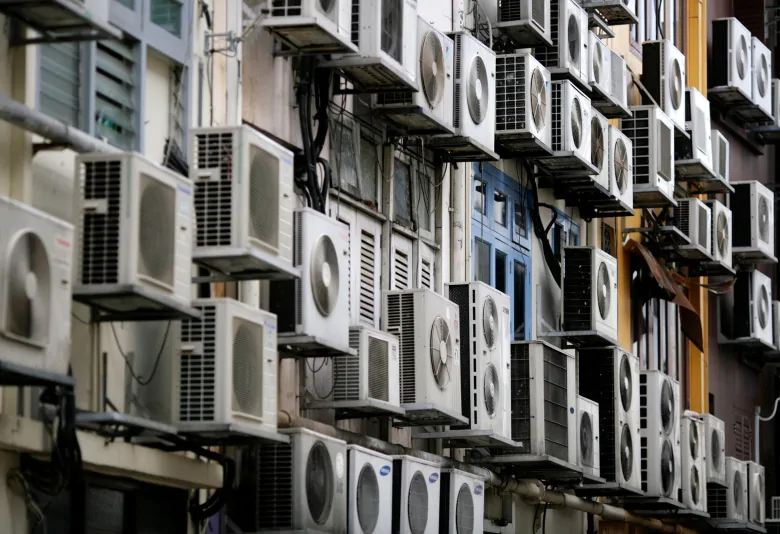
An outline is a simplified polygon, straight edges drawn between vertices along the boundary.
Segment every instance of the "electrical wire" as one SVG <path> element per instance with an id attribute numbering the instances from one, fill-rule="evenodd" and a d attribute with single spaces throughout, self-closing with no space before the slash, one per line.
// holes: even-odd
<path id="1" fill-rule="evenodd" d="M 163 339 L 161 345 L 155 358 L 152 370 L 148 379 L 143 379 L 139 376 L 138 376 L 133 368 L 129 358 L 121 347 L 115 328 L 114 323 L 109 323 L 116 345 L 120 354 L 124 360 L 132 378 L 141 386 L 145 386 L 151 383 L 155 376 L 166 345 L 172 321 L 168 321 Z"/>

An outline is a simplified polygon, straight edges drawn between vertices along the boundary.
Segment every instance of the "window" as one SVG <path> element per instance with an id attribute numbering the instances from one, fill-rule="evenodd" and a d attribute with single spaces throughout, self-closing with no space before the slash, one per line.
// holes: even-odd
<path id="1" fill-rule="evenodd" d="M 186 64 L 191 50 L 190 42 L 192 34 L 190 21 L 192 17 L 192 6 L 194 2 L 182 0 L 148 0 L 144 2 L 137 0 L 106 0 L 111 2 L 110 17 L 110 22 L 134 38 L 180 64 Z"/>
<path id="2" fill-rule="evenodd" d="M 381 163 L 381 150 L 380 143 L 371 131 L 357 120 L 344 116 L 339 107 L 336 117 L 332 115 L 329 131 L 330 143 L 329 163 L 333 172 L 333 184 L 334 188 L 351 196 L 375 209 L 379 207 L 378 191 Z"/>
<path id="3" fill-rule="evenodd" d="M 580 229 L 578 224 L 572 221 L 570 217 L 560 210 L 556 210 L 556 219 L 551 231 L 551 245 L 554 254 L 557 260 L 561 261 L 563 249 L 564 246 L 575 246 L 579 245 L 579 239 Z"/>
<path id="4" fill-rule="evenodd" d="M 440 184 L 441 180 L 436 167 L 432 162 L 432 157 L 426 157 L 424 162 L 418 155 L 396 152 L 393 188 L 395 213 L 394 222 L 417 232 L 423 237 L 430 240 L 434 240 L 434 225 L 436 209 L 440 201 Z"/>
<path id="5" fill-rule="evenodd" d="M 407 226 L 412 226 L 411 217 L 411 165 L 396 158 L 394 162 L 393 188 L 394 192 L 394 202 L 395 220 L 400 224 Z"/>
<path id="6" fill-rule="evenodd" d="M 474 252 L 473 259 L 474 264 L 475 280 L 490 284 L 491 278 L 490 259 L 491 251 L 491 247 L 489 243 L 479 238 L 475 238 Z"/>
<path id="7" fill-rule="evenodd" d="M 183 8 L 182 0 L 151 0 L 150 6 L 151 10 L 151 22 L 156 25 L 164 29 L 176 37 L 181 37 Z"/>
<path id="8" fill-rule="evenodd" d="M 615 257 L 617 253 L 617 248 L 615 227 L 605 221 L 601 221 L 601 249 L 605 252 Z"/>
<path id="9" fill-rule="evenodd" d="M 483 215 L 487 215 L 487 208 L 485 200 L 485 182 L 475 178 L 474 183 L 474 210 L 479 213 Z"/>
<path id="10" fill-rule="evenodd" d="M 184 97 L 187 91 L 186 74 L 185 66 L 172 64 L 170 70 L 171 104 L 171 110 L 169 131 L 171 139 L 184 151 L 188 148 L 187 135 L 187 112 Z"/>
<path id="11" fill-rule="evenodd" d="M 135 44 L 118 41 L 101 41 L 96 44 L 95 93 L 95 136 L 107 139 L 110 144 L 125 150 L 133 150 L 136 146 L 136 124 L 135 111 L 137 107 L 137 92 L 134 83 L 136 70 L 137 49 Z"/>
<path id="12" fill-rule="evenodd" d="M 71 126 L 83 128 L 84 124 L 81 90 L 84 64 L 82 60 L 82 46 L 78 43 L 62 43 L 54 45 L 45 45 L 40 47 L 40 90 L 38 106 L 40 111 Z"/>
<path id="13" fill-rule="evenodd" d="M 520 243 L 527 239 L 527 207 L 524 199 L 513 202 L 514 210 L 514 221 L 513 242 Z"/>
<path id="14" fill-rule="evenodd" d="M 358 173 L 357 148 L 356 141 L 357 137 L 352 123 L 344 121 L 340 122 L 333 121 L 330 130 L 331 151 L 330 160 L 330 165 L 334 175 L 334 185 L 337 189 L 348 191 L 359 196 Z"/>
<path id="15" fill-rule="evenodd" d="M 641 55 L 641 46 L 643 42 L 667 38 L 683 51 L 682 41 L 684 33 L 683 24 L 677 24 L 677 21 L 684 21 L 682 9 L 683 0 L 635 0 L 635 9 L 639 22 L 631 27 L 631 44 L 634 52 Z"/>
<path id="16" fill-rule="evenodd" d="M 749 461 L 752 459 L 753 439 L 752 418 L 749 416 L 737 410 L 735 417 L 735 422 L 733 427 L 734 445 L 734 457 L 742 461 Z"/>

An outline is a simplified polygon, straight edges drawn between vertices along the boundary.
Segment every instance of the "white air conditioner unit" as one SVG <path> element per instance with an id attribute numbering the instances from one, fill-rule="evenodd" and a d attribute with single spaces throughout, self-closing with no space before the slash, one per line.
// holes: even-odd
<path id="1" fill-rule="evenodd" d="M 764 525 L 765 519 L 765 470 L 764 466 L 751 461 L 747 462 L 748 482 L 748 518 L 750 522 L 760 525 Z"/>
<path id="2" fill-rule="evenodd" d="M 771 82 L 772 70 L 772 56 L 768 47 L 756 36 L 752 36 L 751 43 L 751 61 L 752 81 L 751 101 L 765 114 L 767 118 L 772 118 Z"/>
<path id="3" fill-rule="evenodd" d="M 639 359 L 631 354 L 616 347 L 594 349 L 586 349 L 578 351 L 579 385 L 580 394 L 597 402 L 599 406 L 600 476 L 610 482 L 615 482 L 638 492 L 641 486 L 640 457 L 640 412 Z"/>
<path id="4" fill-rule="evenodd" d="M 310 208 L 303 208 L 293 211 L 294 229 L 294 265 L 301 270 L 301 278 L 292 282 L 273 282 L 270 288 L 270 310 L 279 317 L 279 332 L 292 336 L 313 336 L 318 344 L 336 349 L 347 350 L 349 339 L 348 265 L 349 261 L 349 228 L 342 223 Z"/>
<path id="5" fill-rule="evenodd" d="M 461 393 L 462 415 L 469 420 L 471 431 L 486 432 L 503 442 L 511 442 L 510 383 L 510 343 L 512 337 L 510 315 L 510 300 L 509 296 L 481 282 L 451 284 L 447 286 L 449 299 L 457 305 L 459 310 L 459 323 L 469 335 L 460 338 L 460 353 L 470 360 L 461 365 Z"/>
<path id="6" fill-rule="evenodd" d="M 718 58 L 718 61 L 712 61 L 708 67 L 709 79 L 709 91 L 716 92 L 727 90 L 740 94 L 742 102 L 751 99 L 752 91 L 751 62 L 751 35 L 748 29 L 735 17 L 712 20 L 712 48 L 711 53 L 713 58 Z"/>
<path id="7" fill-rule="evenodd" d="M 347 447 L 346 442 L 302 428 L 293 428 L 280 431 L 290 437 L 290 444 L 263 444 L 258 446 L 257 457 L 256 521 L 257 525 L 255 532 L 310 532 L 314 533 L 347 532 L 348 498 L 347 471 Z"/>
<path id="8" fill-rule="evenodd" d="M 674 126 L 668 116 L 657 106 L 636 106 L 630 108 L 633 117 L 621 119 L 621 130 L 632 141 L 634 173 L 634 207 L 663 207 L 676 205 L 673 194 L 675 181 L 674 166 Z"/>
<path id="9" fill-rule="evenodd" d="M 433 133 L 452 133 L 454 85 L 453 73 L 454 57 L 454 45 L 453 40 L 426 23 L 424 19 L 418 17 L 417 26 L 417 48 L 419 52 L 416 77 L 419 90 L 415 93 L 405 92 L 385 92 L 374 95 L 374 112 L 398 124 L 410 134 Z"/>
<path id="10" fill-rule="evenodd" d="M 775 127 L 780 126 L 780 79 L 773 78 L 771 82 L 771 114 L 774 120 L 773 123 Z"/>
<path id="11" fill-rule="evenodd" d="M 734 190 L 729 199 L 729 204 L 733 214 L 733 251 L 735 255 L 742 255 L 752 257 L 763 257 L 774 258 L 775 254 L 774 209 L 774 193 L 764 185 L 756 181 L 747 181 L 731 182 Z"/>
<path id="12" fill-rule="evenodd" d="M 729 142 L 721 132 L 717 130 L 712 130 L 711 134 L 712 142 L 712 154 L 713 170 L 718 180 L 724 183 L 729 183 L 730 155 L 730 149 Z"/>
<path id="13" fill-rule="evenodd" d="M 657 370 L 640 371 L 640 403 L 642 448 L 642 489 L 649 496 L 677 499 L 680 480 L 680 383 Z"/>
<path id="14" fill-rule="evenodd" d="M 617 260 L 609 254 L 595 247 L 581 246 L 563 248 L 562 265 L 561 299 L 562 329 L 566 332 L 580 332 L 591 331 L 614 343 L 617 338 L 618 315 L 617 302 Z"/>
<path id="15" fill-rule="evenodd" d="M 70 361 L 71 313 L 71 292 L 74 234 L 73 226 L 20 202 L 0 196 L 0 361 L 12 364 L 63 375 L 67 374 Z"/>
<path id="16" fill-rule="evenodd" d="M 706 463 L 706 479 L 708 484 L 716 484 L 725 487 L 726 483 L 725 431 L 725 423 L 721 420 L 710 414 L 702 414 L 701 416 L 704 426 L 705 451 Z"/>
<path id="17" fill-rule="evenodd" d="M 552 114 L 551 77 L 549 71 L 540 64 L 529 50 L 522 50 L 513 54 L 496 56 L 496 136 L 501 142 L 508 141 L 515 137 L 531 137 L 549 151 L 552 141 Z"/>
<path id="18" fill-rule="evenodd" d="M 685 93 L 686 67 L 685 56 L 668 39 L 658 41 L 647 41 L 642 44 L 643 69 L 642 80 L 650 94 L 675 126 L 683 132 L 685 128 Z"/>
<path id="19" fill-rule="evenodd" d="M 428 425 L 468 423 L 467 419 L 461 415 L 461 378 L 459 312 L 457 305 L 444 297 L 428 289 L 415 290 L 383 292 L 383 318 L 385 329 L 399 339 L 401 373 L 400 386 L 401 405 L 406 410 L 407 419 Z"/>
<path id="20" fill-rule="evenodd" d="M 442 479 L 441 483 L 442 489 L 442 504 L 440 509 L 443 513 L 440 519 L 440 534 L 459 534 L 463 532 L 480 533 L 483 527 L 483 521 L 485 501 L 485 487 L 482 478 L 467 472 L 452 468 L 442 470 Z"/>
<path id="21" fill-rule="evenodd" d="M 712 177 L 713 171 L 711 126 L 710 125 L 710 104 L 706 97 L 695 88 L 691 87 L 686 89 L 685 118 L 685 129 L 690 137 L 675 137 L 675 171 L 681 178 L 687 176 L 697 177 L 704 176 L 708 178 Z"/>
<path id="22" fill-rule="evenodd" d="M 69 42 L 90 41 L 98 39 L 118 39 L 122 37 L 122 32 L 109 23 L 109 14 L 110 4 L 104 0 L 49 0 L 41 1 L 19 0 L 0 0 L 0 13 L 18 19 L 34 30 L 46 36 Z"/>
<path id="23" fill-rule="evenodd" d="M 631 82 L 631 76 L 624 59 L 620 54 L 610 49 L 611 57 L 610 62 L 611 74 L 610 78 L 611 90 L 611 95 L 613 102 L 624 109 L 628 109 L 628 87 Z"/>
<path id="24" fill-rule="evenodd" d="M 550 8 L 551 0 L 503 0 L 499 2 L 489 2 L 481 4 L 487 18 L 498 32 L 507 36 L 511 42 L 519 48 L 537 44 L 548 46 L 552 45 L 550 30 L 551 23 L 550 16 Z"/>
<path id="25" fill-rule="evenodd" d="M 609 122 L 603 115 L 594 109 L 591 109 L 590 133 L 591 143 L 591 163 L 598 169 L 598 174 L 593 175 L 594 181 L 609 193 L 610 190 L 610 168 L 611 164 L 609 156 Z"/>
<path id="26" fill-rule="evenodd" d="M 730 269 L 732 266 L 732 212 L 718 200 L 705 200 L 704 203 L 710 208 L 711 212 L 712 230 L 710 254 L 713 260 Z"/>
<path id="27" fill-rule="evenodd" d="M 711 259 L 713 229 L 712 228 L 713 221 L 711 208 L 701 200 L 694 198 L 686 198 L 677 200 L 677 205 L 673 210 L 673 223 L 689 240 L 689 244 L 674 245 L 674 250 L 684 257 L 696 259 Z"/>
<path id="28" fill-rule="evenodd" d="M 191 272 L 193 232 L 193 184 L 183 176 L 154 163 L 137 153 L 116 153 L 112 154 L 86 154 L 78 157 L 74 214 L 77 222 L 77 241 L 76 279 L 73 290 L 75 299 L 115 312 L 150 311 L 189 308 L 191 299 Z"/>
<path id="29" fill-rule="evenodd" d="M 552 0 L 550 8 L 551 31 L 552 47 L 542 46 L 534 48 L 534 56 L 547 68 L 555 74 L 562 73 L 584 88 L 589 88 L 588 23 L 588 15 L 579 4 L 572 0 Z"/>
<path id="30" fill-rule="evenodd" d="M 637 18 L 635 10 L 635 3 L 631 0 L 585 0 L 582 4 L 586 6 L 587 10 L 590 12 L 596 11 L 604 21 L 610 26 L 617 26 L 637 23 Z"/>
<path id="31" fill-rule="evenodd" d="M 744 522 L 748 521 L 748 472 L 747 463 L 732 457 L 725 457 L 725 486 L 708 485 L 708 504 L 707 511 L 712 519 L 729 519 L 735 521 Z"/>
<path id="32" fill-rule="evenodd" d="M 742 271 L 737 274 L 734 290 L 734 302 L 732 315 L 733 323 L 733 337 L 737 339 L 746 338 L 757 340 L 767 347 L 774 347 L 773 334 L 772 286 L 770 277 L 757 270 L 751 271 Z"/>
<path id="33" fill-rule="evenodd" d="M 418 19 L 417 0 L 351 0 L 352 8 L 352 42 L 358 44 L 358 55 L 347 54 L 322 63 L 322 67 L 339 69 L 344 76 L 366 92 L 371 92 L 391 90 L 418 91 L 417 74 L 419 57 L 417 38 L 417 25 Z M 359 15 L 355 15 L 355 10 L 359 10 Z"/>
<path id="34" fill-rule="evenodd" d="M 580 395 L 577 396 L 577 407 L 578 465 L 582 468 L 584 473 L 597 477 L 600 477 L 599 461 L 600 457 L 599 430 L 599 404 Z"/>
<path id="35" fill-rule="evenodd" d="M 556 81 L 551 83 L 552 89 L 553 119 L 552 124 L 552 148 L 555 153 L 571 153 L 580 160 L 589 163 L 591 158 L 590 127 L 590 116 L 592 108 L 590 99 L 569 81 Z"/>
<path id="36" fill-rule="evenodd" d="M 439 534 L 439 518 L 442 483 L 440 468 L 438 464 L 410 456 L 394 456 L 393 461 L 394 467 L 394 483 L 392 527 L 391 532 L 401 534 Z"/>
<path id="37" fill-rule="evenodd" d="M 293 154 L 269 138 L 246 126 L 197 128 L 190 131 L 190 143 L 193 153 L 190 166 L 190 178 L 194 186 L 196 226 L 192 260 L 214 270 L 229 274 L 279 270 L 283 272 L 292 268 L 293 222 L 292 212 L 296 205 L 293 181 Z"/>
<path id="38" fill-rule="evenodd" d="M 608 156 L 609 190 L 611 194 L 622 202 L 629 210 L 633 210 L 633 149 L 631 140 L 617 127 L 609 124 L 608 133 L 608 139 L 609 147 Z"/>
<path id="39" fill-rule="evenodd" d="M 609 47 L 592 31 L 588 31 L 589 43 L 589 69 L 588 82 L 593 91 L 607 97 L 611 95 L 612 91 L 611 76 L 612 70 L 610 62 L 612 58 L 612 53 Z"/>
<path id="40" fill-rule="evenodd" d="M 349 481 L 348 492 L 348 521 L 346 533 L 354 534 L 380 532 L 392 523 L 393 497 L 393 458 L 387 455 L 355 445 L 349 445 L 347 449 Z"/>
<path id="41" fill-rule="evenodd" d="M 705 458 L 707 454 L 704 423 L 698 413 L 686 411 L 681 420 L 681 442 L 680 446 L 681 458 L 681 482 L 680 487 L 681 501 L 685 507 L 697 511 L 706 512 L 707 507 L 706 488 L 706 463 Z"/>
<path id="42" fill-rule="evenodd" d="M 275 0 L 266 7 L 268 16 L 263 19 L 261 24 L 279 37 L 296 50 L 311 53 L 334 53 L 357 52 L 359 48 L 351 41 L 352 23 L 354 9 L 350 0 Z"/>
<path id="43" fill-rule="evenodd" d="M 780 344 L 780 301 L 776 300 L 772 302 L 773 320 L 773 336 L 775 348 L 776 350 Z"/>

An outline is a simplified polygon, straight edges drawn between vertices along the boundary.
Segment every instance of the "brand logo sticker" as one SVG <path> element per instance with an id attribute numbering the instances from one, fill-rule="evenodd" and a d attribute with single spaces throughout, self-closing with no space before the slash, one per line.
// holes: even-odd
<path id="1" fill-rule="evenodd" d="M 439 476 L 439 473 L 432 473 L 429 478 L 429 483 L 434 483 L 438 480 Z"/>
<path id="2" fill-rule="evenodd" d="M 474 494 L 477 495 L 481 495 L 483 491 L 483 486 L 481 485 L 477 485 L 474 489 Z"/>
<path id="3" fill-rule="evenodd" d="M 384 465 L 380 470 L 380 475 L 383 476 L 387 476 L 391 471 L 391 467 L 388 465 Z"/>
<path id="4" fill-rule="evenodd" d="M 344 459 L 343 454 L 339 452 L 336 456 L 336 468 L 337 476 L 338 478 L 342 478 L 344 473 Z"/>

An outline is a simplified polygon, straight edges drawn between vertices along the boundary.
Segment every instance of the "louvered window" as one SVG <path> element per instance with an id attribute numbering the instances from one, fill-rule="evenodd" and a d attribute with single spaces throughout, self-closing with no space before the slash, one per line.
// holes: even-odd
<path id="1" fill-rule="evenodd" d="M 360 286 L 359 290 L 360 322 L 370 326 L 375 326 L 376 314 L 375 287 L 377 273 L 376 272 L 376 257 L 375 236 L 368 232 L 362 230 L 360 245 Z"/>
<path id="2" fill-rule="evenodd" d="M 44 113 L 71 126 L 83 129 L 82 112 L 82 48 L 79 43 L 59 43 L 40 46 L 40 79 L 39 110 Z"/>
<path id="3" fill-rule="evenodd" d="M 430 260 L 424 259 L 421 261 L 420 284 L 421 287 L 430 289 L 434 291 L 433 264 Z"/>
<path id="4" fill-rule="evenodd" d="M 104 137 L 113 145 L 126 150 L 134 150 L 136 143 L 135 117 L 136 111 L 136 99 L 135 84 L 137 79 L 136 64 L 136 46 L 126 42 L 116 41 L 102 41 L 96 44 L 95 105 L 95 136 Z"/>
<path id="5" fill-rule="evenodd" d="M 406 252 L 396 249 L 393 255 L 393 265 L 394 277 L 393 290 L 403 290 L 411 288 L 410 279 L 410 257 Z"/>
<path id="6" fill-rule="evenodd" d="M 750 461 L 752 452 L 753 434 L 752 423 L 751 418 L 743 415 L 736 415 L 735 422 L 733 428 L 733 433 L 735 446 L 734 451 L 734 457 L 743 461 Z"/>

